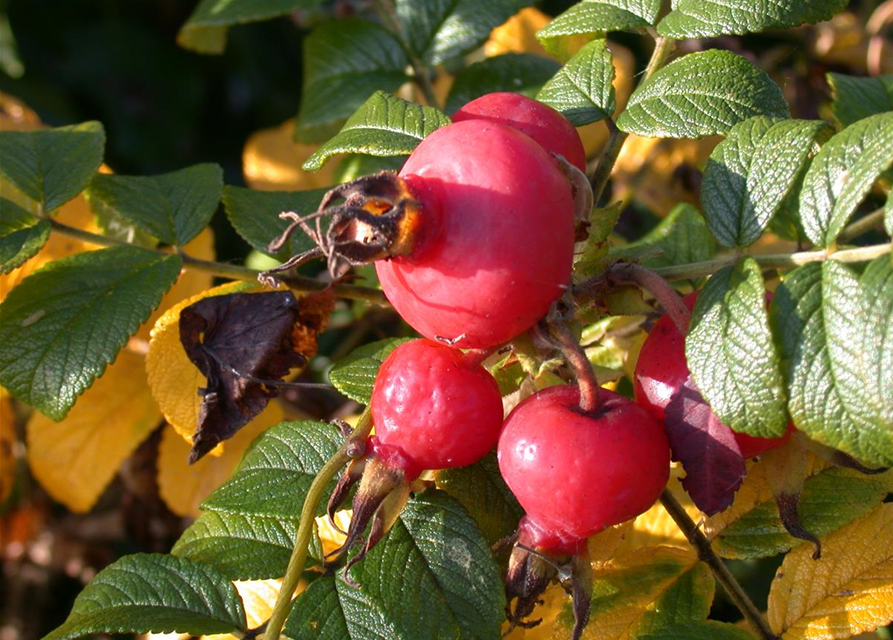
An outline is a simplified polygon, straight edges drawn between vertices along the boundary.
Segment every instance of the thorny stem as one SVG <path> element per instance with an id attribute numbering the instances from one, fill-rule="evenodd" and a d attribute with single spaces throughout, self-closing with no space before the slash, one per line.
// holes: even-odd
<path id="1" fill-rule="evenodd" d="M 609 268 L 606 274 L 609 281 L 613 283 L 624 284 L 635 284 L 655 297 L 670 317 L 682 335 L 687 335 L 691 317 L 691 313 L 676 290 L 660 275 L 649 269 L 634 263 L 617 263 Z"/>
<path id="2" fill-rule="evenodd" d="M 699 558 L 709 566 L 715 577 L 750 624 L 763 640 L 778 640 L 778 636 L 773 633 L 765 619 L 723 562 L 712 548 L 710 542 L 697 526 L 684 509 L 668 489 L 664 489 L 660 498 L 661 503 L 691 544 L 696 549 Z"/>
<path id="3" fill-rule="evenodd" d="M 279 640 L 286 619 L 292 608 L 294 592 L 298 585 L 305 566 L 310 539 L 313 532 L 316 512 L 328 485 L 346 463 L 352 459 L 348 452 L 357 440 L 364 440 L 370 433 L 372 426 L 371 410 L 367 408 L 348 437 L 335 454 L 326 463 L 315 477 L 306 495 L 302 509 L 294 548 L 271 616 L 267 624 L 267 630 L 264 634 L 264 640 Z"/>
<path id="4" fill-rule="evenodd" d="M 181 258 L 185 266 L 217 276 L 239 280 L 256 280 L 260 272 L 247 267 L 199 259 L 178 250 L 177 253 Z M 86 231 L 49 219 L 53 231 L 85 242 L 106 247 L 135 246 L 125 241 Z M 383 305 L 388 303 L 383 293 L 378 290 L 354 285 L 340 284 L 335 286 L 335 292 L 339 297 L 370 302 Z M 302 276 L 288 276 L 281 278 L 293 291 L 310 293 L 325 290 L 330 283 Z M 162 255 L 170 255 L 169 251 L 159 249 L 143 248 L 148 251 L 152 251 Z"/>
<path id="5" fill-rule="evenodd" d="M 883 221 L 885 213 L 885 207 L 880 207 L 844 228 L 838 236 L 837 241 L 838 244 L 844 244 L 857 237 L 879 226 Z"/>
<path id="6" fill-rule="evenodd" d="M 548 325 L 550 332 L 561 346 L 563 355 L 574 372 L 578 382 L 580 393 L 580 407 L 583 412 L 588 414 L 597 411 L 601 405 L 600 388 L 591 364 L 588 359 L 583 349 L 566 325 L 559 321 Z"/>

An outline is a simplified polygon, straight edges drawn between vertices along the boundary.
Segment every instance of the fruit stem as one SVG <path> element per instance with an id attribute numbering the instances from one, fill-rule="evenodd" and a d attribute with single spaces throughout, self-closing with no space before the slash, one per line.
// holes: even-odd
<path id="1" fill-rule="evenodd" d="M 676 290 L 662 277 L 653 271 L 635 263 L 616 263 L 609 268 L 606 274 L 608 282 L 619 284 L 635 284 L 655 297 L 670 317 L 681 334 L 687 335 L 691 317 L 691 313 Z"/>
<path id="2" fill-rule="evenodd" d="M 885 214 L 885 207 L 880 207 L 874 211 L 855 221 L 843 229 L 838 236 L 836 242 L 839 244 L 844 244 L 855 238 L 880 226 L 883 221 Z"/>
<path id="3" fill-rule="evenodd" d="M 186 267 L 206 272 L 219 277 L 249 281 L 256 280 L 260 272 L 243 266 L 210 261 L 196 258 L 178 250 L 177 252 Z M 51 227 L 54 232 L 92 244 L 105 247 L 136 246 L 128 242 L 111 237 L 97 234 L 63 224 L 50 218 Z M 338 284 L 334 289 L 337 296 L 348 299 L 361 300 L 381 305 L 387 304 L 384 294 L 379 290 L 354 285 Z M 329 283 L 311 278 L 296 275 L 279 278 L 294 291 L 307 293 L 325 290 Z M 171 255 L 170 251 L 152 248 L 140 247 L 138 248 L 164 255 Z"/>
<path id="4" fill-rule="evenodd" d="M 584 413 L 589 414 L 597 412 L 601 405 L 600 388 L 593 369 L 583 349 L 566 325 L 559 322 L 550 323 L 550 330 L 553 337 L 559 342 L 564 358 L 573 370 L 578 383 L 580 394 L 580 408 Z"/>
<path id="5" fill-rule="evenodd" d="M 668 489 L 664 489 L 660 498 L 661 503 L 691 544 L 697 551 L 699 559 L 705 562 L 710 568 L 716 579 L 722 586 L 731 599 L 760 637 L 764 640 L 778 640 L 778 636 L 774 634 L 765 619 L 723 562 L 712 548 L 711 543 L 700 530 L 682 506 Z"/>
<path id="6" fill-rule="evenodd" d="M 351 461 L 349 450 L 355 441 L 366 439 L 371 431 L 372 425 L 371 410 L 367 407 L 350 434 L 335 454 L 325 464 L 315 477 L 308 491 L 302 508 L 296 540 L 282 584 L 264 636 L 264 640 L 279 640 L 283 626 L 294 602 L 293 594 L 297 587 L 304 569 L 310 540 L 313 531 L 317 509 L 325 494 L 326 489 L 330 482 L 344 465 Z"/>

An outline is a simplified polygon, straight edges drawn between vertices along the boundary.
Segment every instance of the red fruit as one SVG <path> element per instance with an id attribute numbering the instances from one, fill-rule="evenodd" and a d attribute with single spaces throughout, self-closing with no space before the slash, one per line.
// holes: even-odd
<path id="1" fill-rule="evenodd" d="M 558 386 L 536 393 L 516 407 L 505 421 L 498 445 L 498 460 L 502 476 L 527 513 L 521 527 L 521 536 L 526 544 L 541 550 L 574 553 L 579 542 L 612 525 L 628 520 L 647 510 L 659 496 L 669 478 L 670 451 L 662 426 L 646 411 L 630 400 L 604 389 L 600 390 L 602 405 L 592 416 L 580 412 L 578 387 Z"/>
<path id="2" fill-rule="evenodd" d="M 644 343 L 639 355 L 634 376 L 634 393 L 636 401 L 662 422 L 665 417 L 665 410 L 672 397 L 690 375 L 685 356 L 685 340 L 668 314 L 664 314 L 657 322 Z M 789 424 L 788 430 L 783 436 L 776 438 L 760 438 L 733 432 L 743 458 L 748 459 L 779 446 L 788 440 L 794 430 L 793 424 Z M 699 292 L 694 292 L 685 296 L 683 300 L 689 309 L 693 308 Z"/>
<path id="3" fill-rule="evenodd" d="M 375 431 L 374 446 L 376 451 L 391 449 L 404 456 L 416 475 L 422 470 L 464 466 L 477 461 L 496 445 L 503 419 L 502 399 L 495 379 L 477 363 L 478 358 L 433 341 L 421 339 L 399 345 L 385 360 L 376 377 L 371 403 Z"/>
<path id="4" fill-rule="evenodd" d="M 586 159 L 583 144 L 574 126 L 559 113 L 547 105 L 519 94 L 504 92 L 486 94 L 466 104 L 452 116 L 453 122 L 481 119 L 510 126 L 524 133 L 542 146 L 546 151 L 561 155 L 569 162 L 585 172 Z"/>
<path id="5" fill-rule="evenodd" d="M 385 295 L 405 321 L 429 339 L 444 338 L 463 348 L 486 348 L 505 342 L 531 327 L 560 296 L 570 279 L 573 257 L 575 216 L 571 187 L 553 159 L 528 136 L 512 128 L 482 120 L 471 120 L 446 126 L 434 132 L 417 147 L 400 172 L 419 208 L 419 222 L 411 253 L 375 262 Z"/>

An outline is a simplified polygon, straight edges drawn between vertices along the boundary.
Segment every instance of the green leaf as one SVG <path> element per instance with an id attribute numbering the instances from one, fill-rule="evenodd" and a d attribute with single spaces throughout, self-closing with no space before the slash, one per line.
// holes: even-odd
<path id="1" fill-rule="evenodd" d="M 99 572 L 77 597 L 66 621 L 42 640 L 63 640 L 96 634 L 121 633 L 183 633 L 195 636 L 227 633 L 248 628 L 241 599 L 230 581 L 210 567 L 172 556 L 156 554 L 137 554 L 124 557 Z"/>
<path id="2" fill-rule="evenodd" d="M 36 218 L 27 211 L 14 203 L 4 198 L 0 198 L 0 273 L 5 274 L 19 266 L 39 251 L 48 240 L 51 226 L 48 220 Z"/>
<path id="3" fill-rule="evenodd" d="M 777 290 L 770 309 L 770 320 L 782 353 L 784 373 L 789 391 L 789 408 L 795 426 L 814 440 L 849 454 L 869 467 L 893 466 L 893 376 L 889 376 L 893 359 L 893 265 L 886 255 L 869 264 L 860 282 L 845 266 L 833 261 L 803 266 L 790 273 Z"/>
<path id="4" fill-rule="evenodd" d="M 807 171 L 800 196 L 800 214 L 803 227 L 809 239 L 819 246 L 824 247 L 831 245 L 876 181 L 893 163 L 893 111 L 865 118 L 832 137 L 822 148 L 812 162 Z"/>
<path id="5" fill-rule="evenodd" d="M 626 30 L 650 26 L 656 22 L 661 6 L 661 0 L 585 0 L 575 4 L 553 20 L 536 34 L 548 49 L 551 41 L 562 37 L 576 35 L 604 34 L 610 31 Z"/>
<path id="6" fill-rule="evenodd" d="M 607 50 L 604 39 L 599 38 L 588 43 L 561 68 L 555 76 L 544 85 L 537 95 L 537 99 L 552 107 L 561 113 L 575 126 L 581 126 L 610 117 L 616 108 L 615 94 L 613 86 L 614 72 L 611 53 Z"/>
<path id="7" fill-rule="evenodd" d="M 445 491 L 459 502 L 469 513 L 481 529 L 488 543 L 492 545 L 510 535 L 517 529 L 518 522 L 525 513 L 502 478 L 495 454 L 490 453 L 478 462 L 465 467 L 441 470 L 437 473 L 436 480 L 437 487 Z"/>
<path id="8" fill-rule="evenodd" d="M 491 31 L 526 6 L 531 4 L 530 0 L 490 0 L 483 2 L 476 0 L 431 0 L 424 2 L 413 0 L 396 0 L 396 12 L 408 49 L 425 64 L 432 65 L 439 64 L 468 52 L 480 45 L 487 39 Z"/>
<path id="9" fill-rule="evenodd" d="M 707 260 L 713 257 L 715 250 L 715 243 L 702 216 L 693 205 L 682 203 L 675 206 L 668 215 L 658 225 L 642 238 L 632 243 L 612 249 L 610 255 L 617 258 L 634 259 L 645 257 L 643 264 L 651 268 L 693 263 Z M 661 255 L 654 256 L 655 252 Z"/>
<path id="10" fill-rule="evenodd" d="M 394 349 L 401 344 L 409 341 L 414 338 L 391 338 L 362 346 L 334 365 L 328 375 L 330 381 L 341 393 L 358 402 L 366 404 L 370 401 L 374 381 L 381 364 Z"/>
<path id="11" fill-rule="evenodd" d="M 745 247 L 757 240 L 772 217 L 779 209 L 800 175 L 804 174 L 811 150 L 822 133 L 830 131 L 831 127 L 822 121 L 782 120 L 759 116 L 735 125 L 730 131 L 727 138 L 713 150 L 705 170 L 701 192 L 701 199 L 708 226 L 719 242 L 728 247 Z"/>
<path id="12" fill-rule="evenodd" d="M 115 358 L 118 352 L 146 319 L 178 277 L 182 264 L 179 256 L 162 254 L 133 247 L 117 247 L 81 253 L 50 263 L 27 278 L 9 294 L 0 307 L 0 342 L 4 345 L 0 353 L 0 383 L 21 400 L 55 420 L 63 419 L 78 398 Z"/>
<path id="13" fill-rule="evenodd" d="M 693 310 L 691 326 L 685 342 L 685 352 L 689 368 L 698 388 L 718 418 L 734 430 L 758 437 L 780 437 L 787 429 L 783 381 L 779 360 L 771 335 L 766 307 L 766 292 L 760 267 L 752 258 L 746 258 L 735 265 L 724 268 L 711 277 L 700 294 Z"/>
<path id="14" fill-rule="evenodd" d="M 690 640 L 694 638 L 708 638 L 712 640 L 755 640 L 755 636 L 748 631 L 729 623 L 724 623 L 712 620 L 706 620 L 698 622 L 692 622 L 664 628 L 644 636 L 640 636 L 635 640 Z"/>
<path id="15" fill-rule="evenodd" d="M 0 11 L 0 69 L 10 77 L 17 79 L 24 75 L 24 68 L 19 55 L 16 40 L 12 31 L 5 8 L 8 5 L 4 5 L 4 10 Z"/>
<path id="16" fill-rule="evenodd" d="M 103 158 L 105 139 L 104 129 L 99 122 L 92 121 L 76 125 L 36 131 L 0 131 L 0 155 L 3 159 L 0 169 L 0 173 L 31 199 L 40 203 L 44 211 L 52 212 L 82 191 L 99 168 Z"/>
<path id="17" fill-rule="evenodd" d="M 887 234 L 893 237 L 893 193 L 889 194 L 884 208 L 884 226 Z"/>
<path id="18" fill-rule="evenodd" d="M 488 640 L 499 637 L 505 602 L 500 576 L 488 546 L 473 521 L 457 502 L 443 492 L 428 490 L 409 502 L 391 531 L 349 574 L 359 587 L 350 586 L 340 575 L 317 578 L 299 597 L 285 627 L 285 635 L 291 638 L 362 638 L 366 640 L 410 640 L 418 638 L 461 638 L 469 640 Z"/>
<path id="19" fill-rule="evenodd" d="M 323 23 L 304 40 L 304 78 L 301 104 L 295 127 L 295 138 L 301 142 L 323 142 L 336 133 L 347 118 L 356 111 L 375 90 L 393 92 L 407 80 L 405 72 L 409 62 L 401 45 L 390 33 L 376 24 L 356 17 Z"/>
<path id="20" fill-rule="evenodd" d="M 672 0 L 673 10 L 662 19 L 656 28 L 661 35 L 678 39 L 709 37 L 725 35 L 740 35 L 772 29 L 784 29 L 804 24 L 813 24 L 827 20 L 844 9 L 848 0 L 812 0 L 805 2 L 798 0 L 758 0 L 744 3 L 734 0 Z"/>
<path id="21" fill-rule="evenodd" d="M 299 9 L 312 8 L 322 3 L 322 0 L 202 0 L 179 32 L 177 39 L 180 46 L 199 53 L 212 54 L 222 54 L 225 48 L 228 27 L 235 25 L 266 20 L 291 13 Z"/>
<path id="22" fill-rule="evenodd" d="M 88 188 L 87 196 L 93 209 L 100 211 L 109 211 L 118 216 L 134 222 L 146 232 L 170 245 L 185 245 L 206 227 L 217 207 L 223 187 L 223 172 L 221 166 L 214 164 L 201 164 L 166 174 L 154 176 L 127 176 L 111 174 L 96 174 Z"/>
<path id="23" fill-rule="evenodd" d="M 596 209 L 591 212 L 588 236 L 582 246 L 578 245 L 575 254 L 573 272 L 573 278 L 575 283 L 583 281 L 596 275 L 604 270 L 607 265 L 609 252 L 608 240 L 617 223 L 623 208 L 623 204 L 620 200 L 607 207 Z"/>
<path id="24" fill-rule="evenodd" d="M 856 77 L 830 72 L 825 75 L 832 92 L 831 110 L 836 121 L 844 128 L 864 118 L 889 111 L 893 111 L 893 75 L 874 77 Z"/>
<path id="25" fill-rule="evenodd" d="M 863 516 L 879 505 L 893 488 L 893 475 L 889 472 L 879 475 L 866 475 L 853 470 L 833 467 L 807 478 L 804 483 L 798 507 L 799 521 L 807 531 L 819 537 L 824 536 Z M 771 494 L 767 494 L 762 502 L 720 532 L 714 546 L 722 557 L 733 559 L 749 559 L 769 557 L 785 552 L 805 542 L 800 539 L 794 538 L 788 534 L 779 516 L 777 504 Z"/>
<path id="26" fill-rule="evenodd" d="M 269 243 L 281 235 L 289 225 L 289 221 L 279 219 L 279 213 L 286 211 L 292 211 L 303 214 L 308 214 L 316 211 L 323 196 L 328 189 L 320 189 L 305 191 L 261 191 L 228 185 L 223 188 L 222 200 L 227 217 L 237 233 L 255 249 L 269 256 L 273 256 L 282 261 L 315 247 L 313 240 L 301 231 L 294 232 L 281 250 L 275 253 L 268 251 Z"/>
<path id="27" fill-rule="evenodd" d="M 511 92 L 533 97 L 537 92 L 562 66 L 556 61 L 539 55 L 520 53 L 507 53 L 488 58 L 470 65 L 459 71 L 455 78 L 447 100 L 446 111 L 451 114 L 467 103 L 486 94 L 496 92 Z"/>
<path id="28" fill-rule="evenodd" d="M 256 439 L 229 480 L 208 496 L 202 504 L 202 508 L 246 515 L 296 519 L 300 516 L 306 494 L 315 476 L 341 445 L 341 437 L 332 425 L 320 422 L 303 421 L 281 423 L 269 429 Z M 323 515 L 324 509 L 320 508 L 318 515 Z"/>
<path id="29" fill-rule="evenodd" d="M 383 91 L 376 91 L 350 117 L 338 133 L 304 162 L 303 169 L 310 171 L 320 169 L 330 157 L 340 153 L 359 153 L 376 156 L 396 156 L 409 154 L 424 138 L 435 130 L 450 123 L 450 119 L 436 108 L 419 105 L 393 96 Z"/>
<path id="30" fill-rule="evenodd" d="M 779 86 L 765 73 L 742 56 L 723 50 L 710 50 L 685 55 L 657 71 L 650 80 L 637 88 L 630 97 L 626 110 L 618 117 L 617 126 L 624 131 L 648 137 L 694 138 L 712 134 L 726 133 L 736 124 L 753 116 L 764 115 L 785 118 L 789 117 L 789 109 Z"/>

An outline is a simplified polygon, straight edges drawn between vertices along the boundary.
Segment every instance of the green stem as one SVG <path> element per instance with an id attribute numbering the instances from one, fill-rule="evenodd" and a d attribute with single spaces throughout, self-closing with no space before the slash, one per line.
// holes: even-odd
<path id="1" fill-rule="evenodd" d="M 763 640 L 778 640 L 778 636 L 774 634 L 765 619 L 723 562 L 712 548 L 711 543 L 700 530 L 682 506 L 668 489 L 664 489 L 660 499 L 661 503 L 691 544 L 697 551 L 699 559 L 705 562 L 710 568 L 716 579 L 722 586 L 731 599 L 753 628 Z"/>
<path id="2" fill-rule="evenodd" d="M 209 273 L 218 277 L 249 281 L 256 280 L 260 272 L 243 266 L 204 260 L 188 255 L 181 250 L 177 252 L 186 267 Z M 100 235 L 69 226 L 54 220 L 50 219 L 52 230 L 62 235 L 100 246 L 108 247 L 127 246 L 134 246 L 127 242 L 116 238 Z M 360 300 L 378 304 L 388 304 L 384 294 L 379 290 L 354 285 L 340 284 L 335 286 L 335 294 L 341 298 Z M 294 276 L 279 278 L 295 291 L 310 293 L 325 290 L 329 283 L 302 276 Z M 143 248 L 164 255 L 170 255 L 170 252 L 159 249 Z"/>
<path id="3" fill-rule="evenodd" d="M 837 241 L 838 244 L 844 244 L 857 237 L 874 229 L 882 224 L 885 213 L 885 207 L 880 207 L 844 228 L 838 236 Z"/>
<path id="4" fill-rule="evenodd" d="M 370 433 L 372 426 L 371 412 L 367 407 L 351 433 L 332 458 L 329 459 L 315 477 L 308 491 L 302 508 L 296 540 L 281 587 L 264 635 L 264 640 L 279 640 L 284 625 L 293 605 L 293 596 L 304 570 L 308 549 L 318 507 L 330 482 L 351 458 L 347 450 L 358 440 L 364 440 Z"/>

